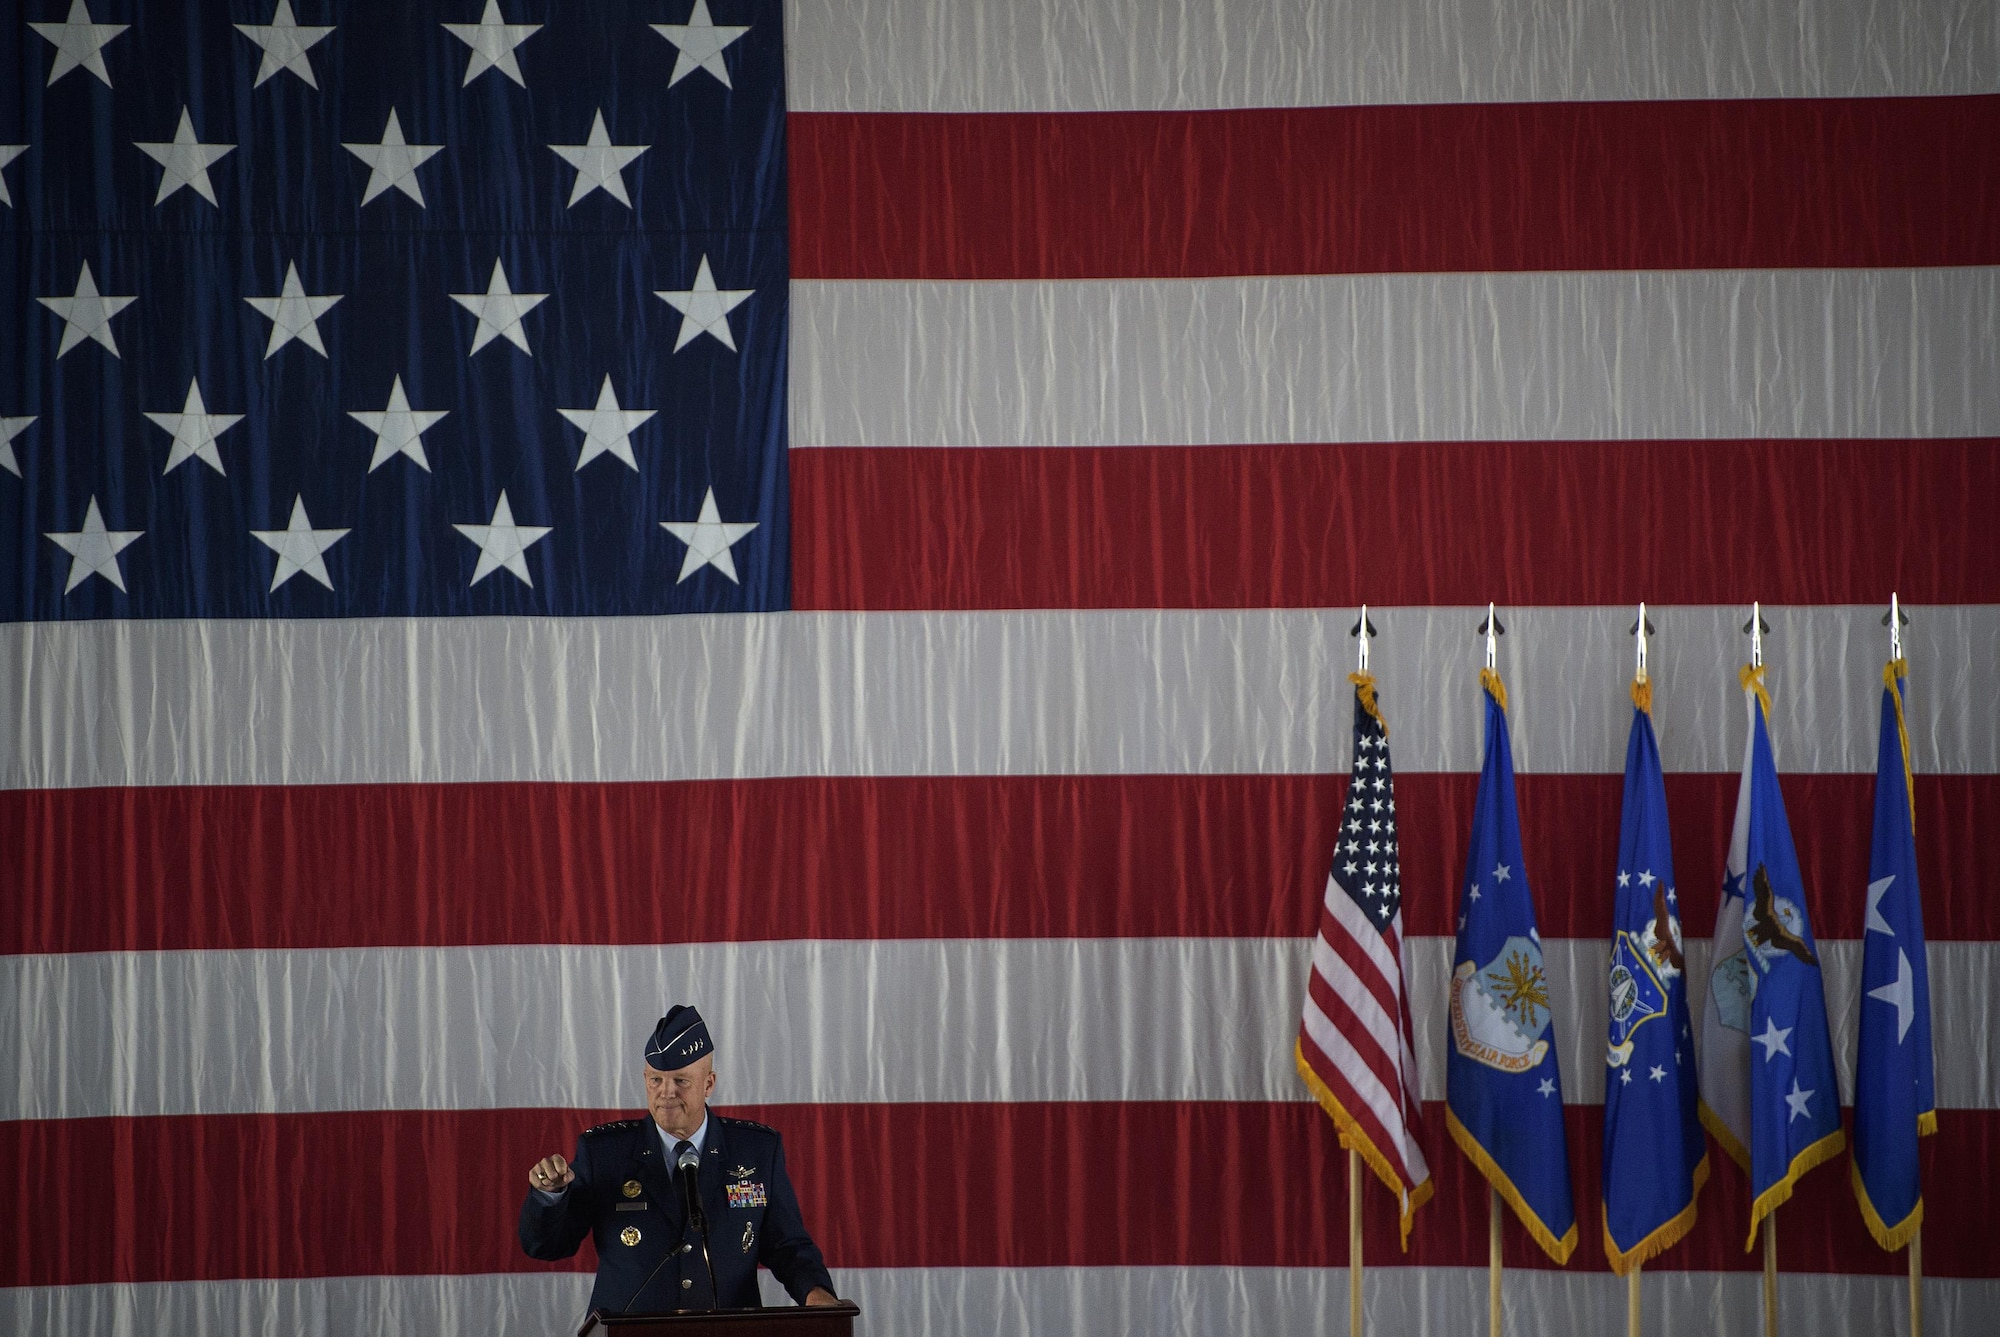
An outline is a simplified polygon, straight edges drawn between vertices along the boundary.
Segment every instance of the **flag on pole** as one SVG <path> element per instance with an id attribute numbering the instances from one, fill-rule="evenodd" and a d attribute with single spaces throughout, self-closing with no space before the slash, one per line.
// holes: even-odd
<path id="1" fill-rule="evenodd" d="M 1295 1058 L 1302 1079 L 1337 1126 L 1341 1145 L 1357 1152 L 1399 1199 L 1402 1243 L 1406 1246 L 1415 1210 L 1432 1196 L 1431 1174 L 1421 1144 L 1421 1110 L 1402 939 L 1400 875 L 1394 789 L 1387 731 L 1370 674 L 1349 675 L 1355 686 L 1351 780 L 1323 901 Z"/>
<path id="2" fill-rule="evenodd" d="M 1907 663 L 1898 657 L 1885 666 L 1862 972 L 1859 1035 L 1857 1045 L 1852 1183 L 1864 1217 L 1878 1244 L 1889 1251 L 1904 1248 L 1922 1225 L 1923 1207 L 1917 1159 L 1917 1138 L 1936 1132 L 1932 1040 L 1926 952 L 1914 844 L 1914 810 L 1905 711 Z"/>
<path id="3" fill-rule="evenodd" d="M 1760 1221 L 1786 1199 L 1802 1174 L 1840 1152 L 1844 1142 L 1819 959 L 1807 912 L 1803 883 L 1771 751 L 1767 722 L 1769 703 L 1761 667 L 1741 670 L 1750 724 L 1705 1005 L 1701 1073 L 1701 1120 L 1750 1175 L 1753 1199 L 1746 1249 L 1754 1247 Z"/>
<path id="4" fill-rule="evenodd" d="M 1677 1243 L 1695 1224 L 1697 1195 L 1708 1174 L 1705 1140 L 1697 1114 L 1695 1050 L 1686 997 L 1686 972 L 1661 764 L 1651 722 L 1649 685 L 1639 680 L 1633 686 L 1635 709 L 1628 741 L 1615 894 L 1614 934 L 1609 972 L 1609 1021 L 1603 1167 L 1604 1247 L 1614 1271 L 1622 1275 Z"/>
<path id="5" fill-rule="evenodd" d="M 1449 1000 L 1450 1036 L 1447 1057 L 1447 1126 L 1454 1140 L 1510 1206 L 1537 1243 L 1558 1263 L 1566 1263 L 1578 1239 L 1568 1167 L 1562 1093 L 1548 983 L 1521 846 L 1504 686 L 1496 670 L 1484 669 L 1485 752 L 1458 915 Z"/>

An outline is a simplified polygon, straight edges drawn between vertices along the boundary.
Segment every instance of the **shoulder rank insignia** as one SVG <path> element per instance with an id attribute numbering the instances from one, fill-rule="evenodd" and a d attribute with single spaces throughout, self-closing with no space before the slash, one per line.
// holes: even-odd
<path id="1" fill-rule="evenodd" d="M 754 1167 L 743 1166 L 739 1165 L 730 1172 L 732 1177 L 738 1179 L 747 1179 L 756 1172 Z"/>
<path id="2" fill-rule="evenodd" d="M 627 1179 L 620 1188 L 624 1198 L 631 1199 L 639 1197 L 643 1190 L 640 1182 L 635 1179 Z"/>

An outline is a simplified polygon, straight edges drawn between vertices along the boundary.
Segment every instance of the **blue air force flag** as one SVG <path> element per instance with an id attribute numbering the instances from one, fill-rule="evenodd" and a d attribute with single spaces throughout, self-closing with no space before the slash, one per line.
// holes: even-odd
<path id="1" fill-rule="evenodd" d="M 1852 1183 L 1865 1220 L 1878 1243 L 1889 1251 L 1904 1248 L 1922 1224 L 1922 1196 L 1917 1160 L 1917 1138 L 1936 1131 L 1928 977 L 1913 831 L 1914 812 L 1904 711 L 1906 663 L 1898 658 L 1885 667 L 1864 946 L 1856 1072 Z"/>
<path id="2" fill-rule="evenodd" d="M 1485 752 L 1461 894 L 1449 998 L 1450 1035 L 1447 1050 L 1447 1126 L 1454 1140 L 1507 1202 L 1538 1244 L 1558 1263 L 1566 1263 L 1576 1244 L 1577 1230 L 1568 1167 L 1561 1083 L 1547 976 L 1521 848 L 1504 688 L 1497 673 L 1485 669 Z"/>
<path id="3" fill-rule="evenodd" d="M 1763 669 L 1744 668 L 1741 675 L 1751 722 L 1715 937 L 1705 1010 L 1701 1062 L 1701 1120 L 1750 1175 L 1753 1199 L 1746 1249 L 1753 1247 L 1761 1219 L 1789 1197 L 1800 1175 L 1838 1153 L 1844 1144 L 1819 959 L 1807 912 L 1805 893 L 1770 746 Z"/>
<path id="4" fill-rule="evenodd" d="M 1603 1168 L 1604 1246 L 1614 1271 L 1624 1274 L 1678 1242 L 1694 1226 L 1697 1195 L 1708 1174 L 1705 1141 L 1697 1114 L 1695 1050 L 1686 997 L 1686 969 L 1671 854 L 1665 790 L 1646 684 L 1634 683 L 1635 710 L 1628 742 L 1615 895 L 1614 933 L 1609 974 L 1609 1020 Z"/>

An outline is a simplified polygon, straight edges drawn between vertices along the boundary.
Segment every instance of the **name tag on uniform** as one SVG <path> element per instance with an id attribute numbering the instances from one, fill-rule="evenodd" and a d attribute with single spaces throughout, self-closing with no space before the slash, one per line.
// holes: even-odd
<path id="1" fill-rule="evenodd" d="M 634 1202 L 630 1203 L 615 1203 L 615 1210 L 620 1212 L 637 1211 L 648 1211 L 648 1204 L 644 1202 Z"/>
<path id="2" fill-rule="evenodd" d="M 767 1207 L 767 1196 L 765 1184 L 744 1182 L 730 1184 L 726 1187 L 730 1208 Z"/>

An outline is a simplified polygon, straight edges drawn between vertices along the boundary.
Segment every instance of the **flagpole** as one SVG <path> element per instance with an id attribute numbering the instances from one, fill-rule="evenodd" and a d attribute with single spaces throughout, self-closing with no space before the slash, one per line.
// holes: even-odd
<path id="1" fill-rule="evenodd" d="M 1922 1337 L 1923 1325 L 1921 1241 L 1920 1224 L 1907 1247 L 1909 1270 L 1909 1301 L 1911 1337 Z"/>
<path id="2" fill-rule="evenodd" d="M 1773 1206 L 1763 1219 L 1762 1226 L 1764 1248 L 1763 1261 L 1763 1297 L 1765 1337 L 1777 1337 L 1777 1258 L 1775 1230 L 1777 1207 Z M 1760 601 L 1753 601 L 1752 617 L 1745 629 L 1751 635 L 1751 664 L 1753 669 L 1762 668 L 1764 662 L 1762 642 L 1763 624 Z"/>
<path id="3" fill-rule="evenodd" d="M 1348 1159 L 1349 1201 L 1349 1337 L 1363 1337 L 1362 1162 L 1358 1149 L 1350 1147 Z M 1365 602 L 1360 605 L 1360 616 L 1354 630 L 1358 645 L 1358 673 L 1365 675 L 1369 672 L 1369 641 L 1372 631 L 1368 616 L 1368 607 Z"/>
<path id="4" fill-rule="evenodd" d="M 1635 1262 L 1628 1274 L 1628 1314 L 1627 1331 L 1628 1337 L 1641 1337 L 1640 1277 L 1643 1264 Z"/>
<path id="5" fill-rule="evenodd" d="M 1501 1242 L 1502 1232 L 1501 1199 L 1497 1187 L 1489 1187 L 1489 1337 L 1502 1337 L 1502 1275 Z"/>
<path id="6" fill-rule="evenodd" d="M 1777 1207 L 1773 1207 L 1762 1221 L 1764 1247 L 1763 1270 L 1763 1294 L 1766 1337 L 1777 1337 L 1777 1257 L 1775 1231 L 1775 1222 Z"/>
<path id="7" fill-rule="evenodd" d="M 1489 1337 L 1502 1337 L 1502 1232 L 1501 1199 L 1497 1187 L 1489 1186 Z M 1497 613 L 1494 603 L 1489 601 L 1487 617 L 1482 630 L 1484 634 L 1484 666 L 1490 670 L 1497 669 Z"/>
<path id="8" fill-rule="evenodd" d="M 1348 1160 L 1349 1186 L 1349 1297 L 1350 1337 L 1363 1337 L 1362 1287 L 1363 1283 L 1362 1238 L 1362 1163 L 1359 1151 L 1350 1148 Z"/>
<path id="9" fill-rule="evenodd" d="M 1911 1337 L 1922 1337 L 1923 1324 L 1922 1307 L 1921 1225 L 1919 1225 L 1906 1248 L 1908 1267 L 1908 1297 Z M 1886 621 L 1889 629 L 1890 658 L 1893 662 L 1903 658 L 1901 631 L 1902 618 L 1898 593 L 1892 591 L 1891 604 Z"/>

